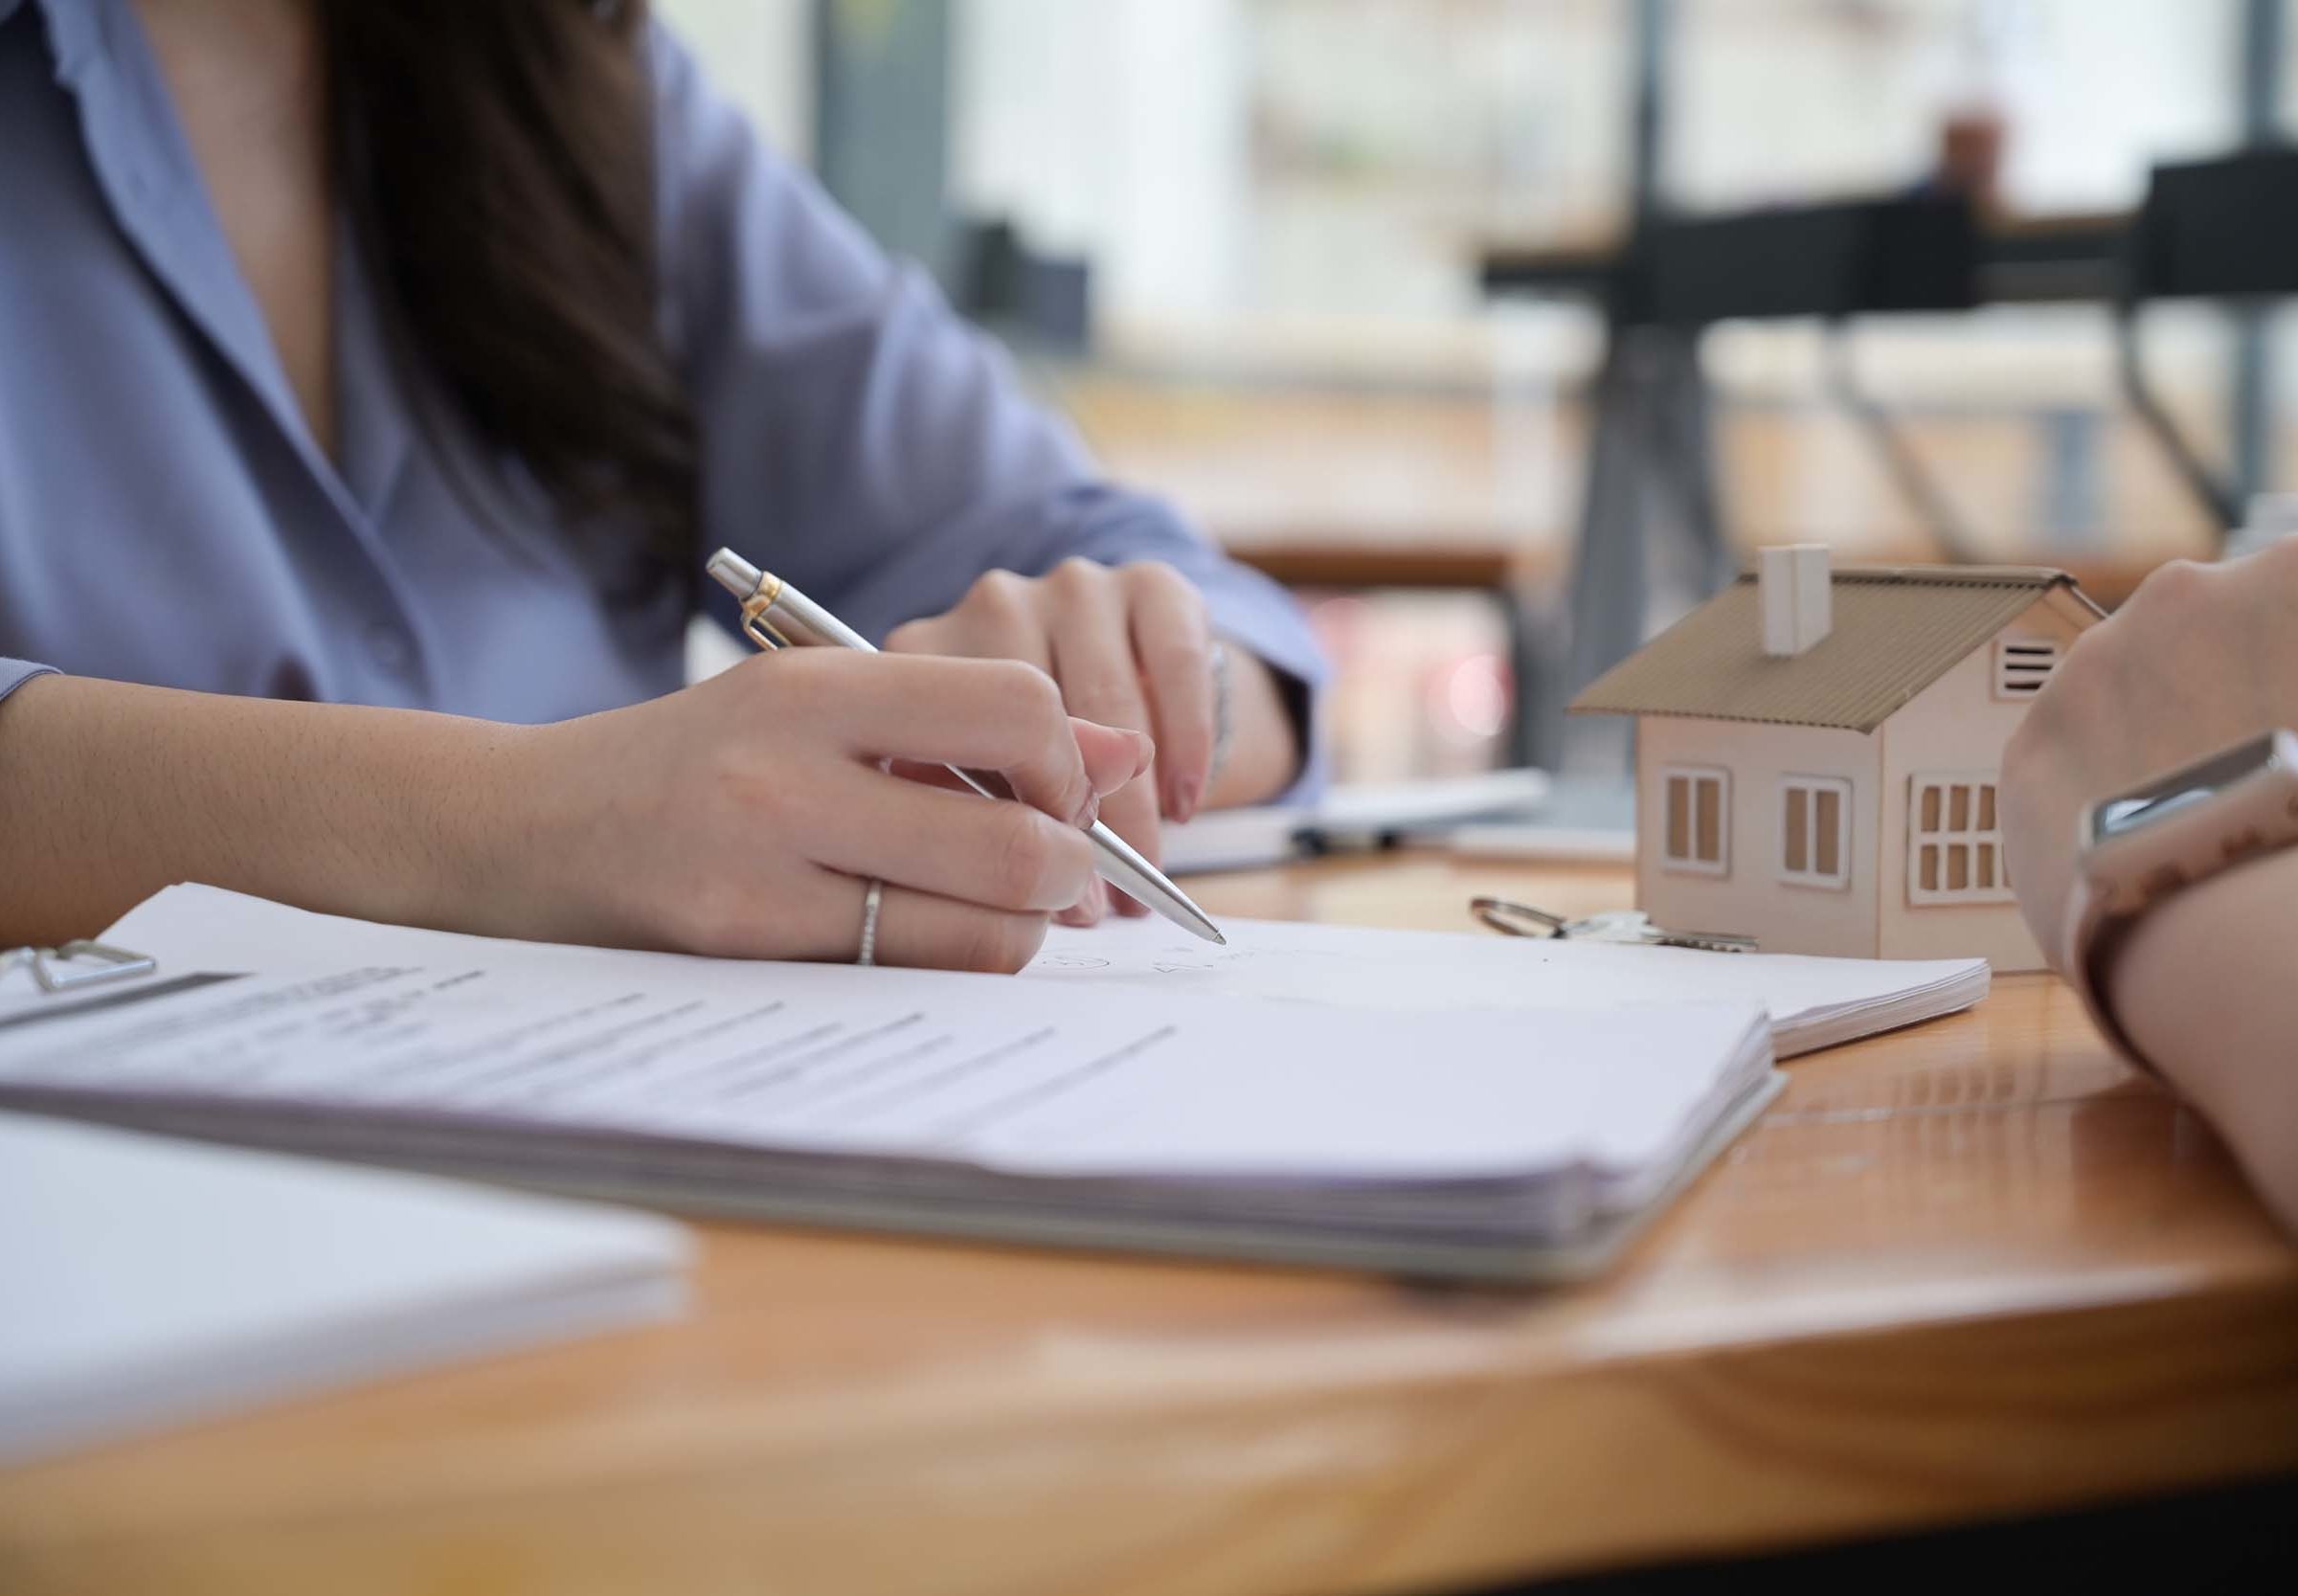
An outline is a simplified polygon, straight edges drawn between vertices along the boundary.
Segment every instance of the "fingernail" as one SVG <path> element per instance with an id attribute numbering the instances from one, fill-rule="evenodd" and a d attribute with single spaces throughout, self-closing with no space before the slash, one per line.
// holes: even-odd
<path id="1" fill-rule="evenodd" d="M 1137 779 L 1148 771 L 1154 761 L 1156 752 L 1154 740 L 1145 733 L 1136 732 L 1137 744 L 1137 762 L 1132 773 L 1133 778 Z"/>
<path id="2" fill-rule="evenodd" d="M 1137 751 L 1137 762 L 1129 773 L 1115 775 L 1105 786 L 1098 789 L 1099 797 L 1119 790 L 1140 776 L 1146 770 L 1154 755 L 1153 748 L 1146 758 Z"/>
<path id="3" fill-rule="evenodd" d="M 1106 890 L 1096 877 L 1089 886 L 1076 903 L 1062 910 L 1056 916 L 1057 922 L 1067 927 L 1085 928 L 1097 924 L 1104 916 L 1107 910 Z"/>
<path id="4" fill-rule="evenodd" d="M 1087 798 L 1074 820 L 1075 826 L 1079 829 L 1090 829 L 1098 820 L 1100 794 L 1089 792 Z"/>

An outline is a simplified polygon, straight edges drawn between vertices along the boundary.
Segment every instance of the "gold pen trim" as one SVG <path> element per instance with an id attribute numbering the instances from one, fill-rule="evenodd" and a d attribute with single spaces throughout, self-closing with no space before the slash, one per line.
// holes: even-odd
<path id="1" fill-rule="evenodd" d="M 757 589 L 741 603 L 742 631 L 755 643 L 764 649 L 777 650 L 790 646 L 789 640 L 763 618 L 780 596 L 784 584 L 777 574 L 761 572 Z"/>

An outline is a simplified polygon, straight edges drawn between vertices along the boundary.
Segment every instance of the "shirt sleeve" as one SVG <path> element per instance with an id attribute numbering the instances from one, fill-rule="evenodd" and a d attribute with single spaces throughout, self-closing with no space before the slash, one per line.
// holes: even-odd
<path id="1" fill-rule="evenodd" d="M 56 673 L 53 667 L 33 663 L 4 658 L 0 658 L 0 702 L 4 702 L 24 683 L 39 676 Z"/>
<path id="2" fill-rule="evenodd" d="M 1039 575 L 1070 555 L 1111 564 L 1161 559 L 1183 573 L 1206 597 L 1216 631 L 1273 665 L 1286 684 L 1308 753 L 1302 785 L 1312 785 L 1320 767 L 1313 702 L 1326 667 L 1303 615 L 1280 587 L 1226 557 L 1167 504 L 1105 482 L 1072 429 L 1026 395 L 997 346 L 957 317 L 922 271 L 890 261 L 806 174 L 771 152 L 742 116 L 711 89 L 684 47 L 659 26 L 652 34 L 669 337 L 698 408 L 703 448 L 703 532 L 707 547 L 732 546 L 815 595 L 867 637 L 955 606 L 978 574 L 994 568 Z"/>

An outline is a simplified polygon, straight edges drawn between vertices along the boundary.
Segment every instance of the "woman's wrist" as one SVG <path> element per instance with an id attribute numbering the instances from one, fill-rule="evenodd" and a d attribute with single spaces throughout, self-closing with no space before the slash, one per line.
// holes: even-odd
<path id="1" fill-rule="evenodd" d="M 2136 1048 L 2221 1132 L 2256 1185 L 2287 1225 L 2298 1227 L 2298 983 L 2291 980 L 2289 949 L 2298 945 L 2298 852 L 2287 850 L 2216 876 L 2164 899 L 2133 928 L 2107 973 L 2107 998 Z"/>
<path id="2" fill-rule="evenodd" d="M 1205 807 L 1226 807 L 1267 802 L 1297 778 L 1305 754 L 1301 734 L 1273 669 L 1256 655 L 1236 643 L 1227 643 L 1225 702 L 1229 721 L 1226 750 L 1207 794 Z"/>

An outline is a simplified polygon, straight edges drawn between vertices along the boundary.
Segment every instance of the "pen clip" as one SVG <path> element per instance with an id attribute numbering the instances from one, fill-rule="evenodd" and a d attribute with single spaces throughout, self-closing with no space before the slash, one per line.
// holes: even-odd
<path id="1" fill-rule="evenodd" d="M 775 630 L 764 618 L 763 611 L 754 615 L 746 604 L 743 617 L 742 628 L 745 635 L 761 648 L 770 652 L 793 646 L 788 639 Z"/>

